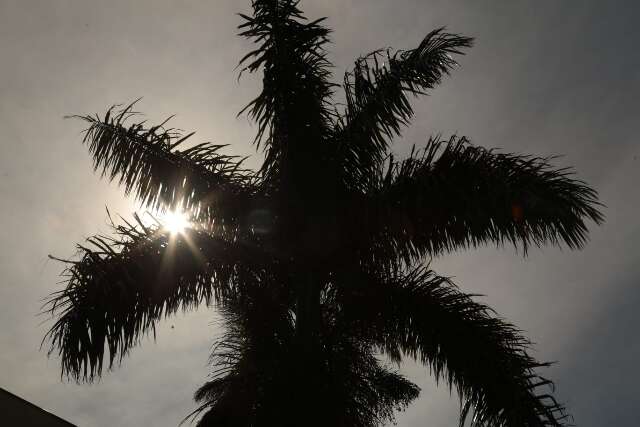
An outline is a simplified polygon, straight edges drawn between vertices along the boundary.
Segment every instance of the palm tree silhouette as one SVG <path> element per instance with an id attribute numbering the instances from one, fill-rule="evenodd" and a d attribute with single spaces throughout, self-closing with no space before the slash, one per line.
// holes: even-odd
<path id="1" fill-rule="evenodd" d="M 123 358 L 164 317 L 205 303 L 222 313 L 226 332 L 213 348 L 211 380 L 196 392 L 198 425 L 236 426 L 299 425 L 374 426 L 393 420 L 394 410 L 406 407 L 419 394 L 419 388 L 390 368 L 379 355 L 397 363 L 406 356 L 424 363 L 436 379 L 455 389 L 462 399 L 461 426 L 469 416 L 473 426 L 562 426 L 568 415 L 545 388 L 553 384 L 536 373 L 541 364 L 528 355 L 529 342 L 517 329 L 428 268 L 428 258 L 489 243 L 523 249 L 552 243 L 580 249 L 587 236 L 586 221 L 602 222 L 596 192 L 571 176 L 571 170 L 551 167 L 550 159 L 502 153 L 472 145 L 465 137 L 433 138 L 402 161 L 390 154 L 390 144 L 413 117 L 411 98 L 430 90 L 457 65 L 452 56 L 471 46 L 473 40 L 438 29 L 428 34 L 415 50 L 402 51 L 379 50 L 360 58 L 343 79 L 344 103 L 336 103 L 325 47 L 329 33 L 320 20 L 307 21 L 294 0 L 253 0 L 253 16 L 242 16 L 241 35 L 253 39 L 258 46 L 241 60 L 245 72 L 263 71 L 263 91 L 244 109 L 259 125 L 255 145 L 264 149 L 264 163 L 258 171 L 245 170 L 240 159 L 220 153 L 224 146 L 205 143 L 182 149 L 189 135 L 162 124 L 150 127 L 137 121 L 133 106 L 113 107 L 103 116 L 76 116 L 88 122 L 85 138 L 96 170 L 154 211 L 183 210 L 189 214 L 192 226 L 174 235 L 159 224 L 146 225 L 139 219 L 114 226 L 114 236 L 95 236 L 79 247 L 80 258 L 68 262 L 66 287 L 49 298 L 46 308 L 56 320 L 44 339 L 61 358 L 62 374 L 79 381 L 92 381 Z"/>

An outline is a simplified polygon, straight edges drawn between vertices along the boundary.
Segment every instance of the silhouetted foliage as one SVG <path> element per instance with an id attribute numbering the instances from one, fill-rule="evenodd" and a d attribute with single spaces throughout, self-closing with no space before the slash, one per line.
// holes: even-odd
<path id="1" fill-rule="evenodd" d="M 192 414 L 199 426 L 376 426 L 393 420 L 395 410 L 402 409 L 418 396 L 419 388 L 387 366 L 380 354 L 397 363 L 407 356 L 427 366 L 436 379 L 456 390 L 462 401 L 461 426 L 469 416 L 472 426 L 561 426 L 568 415 L 545 388 L 553 384 L 536 372 L 543 364 L 529 356 L 529 342 L 520 331 L 428 268 L 429 257 L 484 244 L 511 244 L 522 249 L 551 243 L 580 249 L 588 238 L 585 221 L 602 222 L 595 191 L 572 177 L 572 170 L 553 168 L 551 159 L 496 152 L 473 145 L 464 137 L 434 138 L 400 162 L 391 155 L 390 144 L 414 116 L 410 99 L 431 89 L 457 65 L 453 57 L 472 45 L 473 40 L 438 29 L 428 34 L 415 50 L 377 51 L 358 59 L 343 81 L 346 105 L 334 105 L 330 68 L 325 49 L 329 33 L 320 20 L 306 21 L 295 0 L 253 0 L 253 16 L 242 16 L 241 35 L 256 41 L 256 48 L 242 59 L 243 72 L 263 72 L 263 91 L 244 109 L 259 124 L 255 144 L 264 150 L 265 160 L 258 172 L 243 168 L 241 159 L 221 153 L 224 146 L 205 143 L 182 149 L 193 133 L 183 134 L 162 124 L 150 127 L 138 120 L 132 106 L 110 108 L 104 116 L 75 116 L 89 123 L 84 139 L 97 171 L 153 210 L 183 209 L 189 213 L 193 226 L 174 236 L 158 224 L 144 225 L 142 220 L 113 226 L 115 236 L 95 236 L 79 247 L 79 259 L 67 261 L 66 288 L 52 295 L 45 308 L 56 318 L 45 339 L 62 360 L 62 374 L 78 381 L 92 381 L 128 353 L 164 317 L 205 303 L 221 312 L 225 332 L 213 347 L 211 377 L 194 395 L 200 406 Z"/>

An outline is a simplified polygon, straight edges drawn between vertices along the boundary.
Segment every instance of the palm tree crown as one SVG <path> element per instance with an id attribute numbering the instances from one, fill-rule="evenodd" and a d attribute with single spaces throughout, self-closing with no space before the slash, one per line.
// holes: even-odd
<path id="1" fill-rule="evenodd" d="M 461 425 L 469 418 L 474 426 L 561 426 L 568 415 L 545 388 L 553 384 L 536 373 L 541 364 L 528 355 L 529 343 L 516 328 L 430 270 L 425 260 L 448 252 L 489 243 L 523 248 L 557 243 L 580 249 L 587 239 L 586 221 L 602 222 L 595 191 L 572 177 L 572 170 L 553 168 L 548 159 L 497 152 L 472 145 L 465 137 L 433 138 L 402 161 L 390 155 L 390 145 L 413 117 L 412 97 L 429 91 L 457 65 L 453 57 L 472 45 L 472 39 L 438 30 L 429 33 L 415 49 L 404 51 L 379 50 L 358 59 L 343 80 L 345 104 L 333 104 L 335 90 L 325 49 L 329 33 L 320 20 L 307 21 L 295 0 L 253 0 L 253 16 L 242 16 L 241 35 L 254 40 L 257 47 L 241 60 L 246 72 L 263 72 L 263 91 L 244 109 L 259 125 L 254 144 L 264 150 L 264 162 L 258 172 L 244 169 L 241 159 L 223 154 L 222 145 L 203 143 L 183 148 L 191 135 L 167 127 L 166 121 L 154 127 L 138 122 L 131 106 L 109 109 L 104 116 L 76 116 L 89 123 L 84 137 L 96 169 L 152 210 L 185 210 L 193 226 L 174 236 L 160 225 L 146 225 L 139 219 L 114 226 L 114 236 L 95 236 L 79 247 L 80 258 L 68 262 L 66 288 L 52 295 L 46 308 L 56 319 L 45 338 L 61 359 L 63 374 L 78 381 L 92 381 L 124 357 L 163 317 L 204 304 L 216 307 L 223 317 L 226 333 L 213 348 L 211 378 L 195 395 L 200 405 L 194 413 L 200 426 L 334 425 L 341 426 L 375 426 L 393 420 L 394 411 L 405 407 L 418 396 L 419 388 L 381 362 L 380 353 L 395 362 L 409 356 L 427 365 L 434 376 L 456 390 L 462 401 Z"/>

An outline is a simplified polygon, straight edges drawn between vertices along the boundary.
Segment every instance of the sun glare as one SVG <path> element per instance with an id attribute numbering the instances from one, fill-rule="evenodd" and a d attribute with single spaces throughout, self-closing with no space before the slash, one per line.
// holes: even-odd
<path id="1" fill-rule="evenodd" d="M 187 216 L 184 212 L 174 211 L 169 211 L 163 216 L 162 221 L 164 228 L 168 231 L 173 235 L 179 234 L 183 233 L 186 228 L 190 227 L 190 224 L 188 220 Z"/>

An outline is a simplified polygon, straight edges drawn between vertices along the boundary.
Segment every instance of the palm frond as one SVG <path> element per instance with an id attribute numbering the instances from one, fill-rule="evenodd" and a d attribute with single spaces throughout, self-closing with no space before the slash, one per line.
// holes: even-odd
<path id="1" fill-rule="evenodd" d="M 308 167 L 316 161 L 323 144 L 323 137 L 327 134 L 332 114 L 328 101 L 334 84 L 329 83 L 330 73 L 324 45 L 328 40 L 329 30 L 321 25 L 324 18 L 309 22 L 298 8 L 296 0 L 254 0 L 252 4 L 254 9 L 253 16 L 241 15 L 245 21 L 240 27 L 240 35 L 254 40 L 259 45 L 241 60 L 245 71 L 254 72 L 263 69 L 263 91 L 245 109 L 258 124 L 258 131 L 255 141 L 258 146 L 263 144 L 266 154 L 262 170 L 266 177 L 293 182 L 292 175 L 305 176 L 299 171 L 288 169 L 295 167 Z"/>
<path id="2" fill-rule="evenodd" d="M 215 369 L 212 379 L 196 391 L 195 399 L 201 404 L 191 416 L 200 417 L 197 425 L 201 427 L 224 425 L 279 425 L 283 426 L 310 425 L 332 425 L 362 427 L 372 427 L 393 420 L 394 410 L 403 408 L 418 395 L 419 389 L 405 378 L 381 365 L 369 347 L 351 338 L 348 331 L 334 328 L 322 329 L 319 371 L 311 368 L 296 343 L 294 319 L 288 314 L 287 297 L 269 287 L 254 284 L 250 298 L 225 305 L 223 310 L 226 332 L 215 345 L 211 361 Z M 313 420 L 309 419 L 310 410 L 314 413 Z"/>
<path id="3" fill-rule="evenodd" d="M 240 425 L 273 425 L 276 420 L 282 417 L 283 402 L 288 402 L 286 394 L 292 392 L 282 384 L 283 378 L 287 378 L 288 370 L 287 362 L 290 358 L 292 341 L 295 330 L 294 321 L 288 308 L 290 301 L 290 292 L 282 278 L 275 276 L 268 270 L 256 275 L 245 293 L 227 296 L 219 311 L 223 319 L 224 334 L 214 344 L 210 362 L 213 369 L 212 379 L 199 388 L 194 397 L 200 406 L 185 419 L 200 417 L 197 426 Z"/>
<path id="4" fill-rule="evenodd" d="M 203 221 L 215 218 L 219 221 L 233 221 L 240 207 L 245 205 L 249 195 L 255 194 L 258 176 L 242 168 L 242 161 L 236 157 L 219 153 L 226 146 L 207 143 L 201 143 L 181 151 L 177 148 L 188 140 L 194 133 L 183 135 L 179 130 L 164 127 L 169 119 L 157 126 L 145 127 L 145 121 L 129 123 L 136 114 L 133 110 L 134 103 L 117 111 L 117 106 L 111 107 L 104 116 L 73 116 L 89 123 L 89 127 L 85 130 L 84 141 L 93 157 L 94 168 L 110 181 L 117 180 L 124 188 L 126 194 L 132 193 L 143 205 L 155 210 L 180 208 L 198 215 L 198 219 Z"/>
<path id="5" fill-rule="evenodd" d="M 344 328 L 344 324 L 339 321 L 341 319 L 340 306 L 325 300 L 324 308 L 325 324 L 322 336 L 323 364 L 326 368 L 319 373 L 320 384 L 322 384 L 324 401 L 322 406 L 325 418 L 315 426 L 329 425 L 371 427 L 386 425 L 394 422 L 396 412 L 405 409 L 420 393 L 420 388 L 392 369 L 376 357 L 375 351 L 366 340 L 363 340 L 349 328 Z M 309 405 L 311 410 L 316 405 Z M 333 321 L 325 318 L 332 317 Z"/>
<path id="6" fill-rule="evenodd" d="M 428 267 L 421 266 L 413 269 L 400 269 L 390 272 L 363 272 L 357 276 L 351 275 L 349 279 L 340 285 L 344 317 L 355 335 L 369 340 L 393 358 L 399 358 L 403 353 L 428 365 L 436 380 L 443 381 L 457 390 L 463 402 L 461 427 L 469 413 L 473 413 L 472 426 L 562 426 L 565 419 L 564 409 L 544 387 L 554 385 L 537 374 L 536 369 L 548 365 L 536 361 L 528 353 L 530 344 L 515 327 L 494 316 L 492 310 L 484 305 L 473 301 L 470 296 L 459 291 L 449 279 L 435 275 Z"/>
<path id="7" fill-rule="evenodd" d="M 229 242 L 198 229 L 185 230 L 185 234 L 173 236 L 157 226 L 146 227 L 137 217 L 137 226 L 129 224 L 116 226 L 116 237 L 96 236 L 89 238 L 87 245 L 78 245 L 80 257 L 79 261 L 66 261 L 69 265 L 65 273 L 66 287 L 62 290 L 52 294 L 43 309 L 57 319 L 42 342 L 49 341 L 51 353 L 57 352 L 62 360 L 62 374 L 80 381 L 90 381 L 101 375 L 106 350 L 108 350 L 108 366 L 111 367 L 116 359 L 121 360 L 146 332 L 155 332 L 156 321 L 181 309 L 192 309 L 204 302 L 210 304 L 235 291 L 252 273 L 252 269 L 269 259 L 260 249 L 240 242 Z"/>
<path id="8" fill-rule="evenodd" d="M 526 252 L 529 247 L 563 243 L 573 249 L 582 247 L 587 239 L 587 221 L 602 222 L 597 193 L 583 182 L 572 178 L 573 172 L 570 168 L 555 168 L 550 163 L 551 159 L 497 152 L 469 144 L 466 138 L 453 137 L 447 141 L 432 138 L 423 150 L 412 152 L 409 158 L 398 162 L 392 158 L 379 166 L 378 173 L 371 178 L 369 206 L 356 222 L 362 225 L 361 234 L 373 236 L 361 244 L 378 258 L 393 259 L 393 254 L 400 256 L 407 262 L 421 257 L 489 243 L 503 244 L 510 243 Z"/>
<path id="9" fill-rule="evenodd" d="M 339 121 L 334 136 L 341 146 L 343 151 L 346 172 L 351 178 L 350 184 L 359 189 L 365 183 L 376 164 L 386 157 L 390 141 L 395 136 L 400 134 L 402 128 L 408 124 L 413 115 L 413 110 L 409 97 L 425 94 L 425 91 L 439 84 L 443 76 L 448 74 L 457 64 L 451 55 L 462 54 L 461 49 L 471 47 L 472 38 L 447 33 L 442 29 L 438 29 L 428 34 L 415 50 L 392 52 L 379 50 L 360 58 L 356 61 L 354 70 L 345 74 L 343 85 L 346 97 L 346 106 L 344 114 Z"/>

